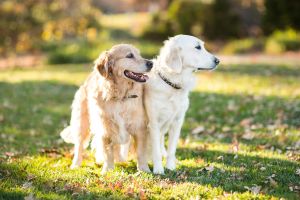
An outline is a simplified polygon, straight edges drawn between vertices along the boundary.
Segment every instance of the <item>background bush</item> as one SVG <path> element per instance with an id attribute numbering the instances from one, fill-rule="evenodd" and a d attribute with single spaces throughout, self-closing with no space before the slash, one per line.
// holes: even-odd
<path id="1" fill-rule="evenodd" d="M 146 29 L 142 37 L 158 39 L 163 39 L 168 38 L 165 36 L 170 36 L 176 34 L 189 34 L 198 36 L 202 35 L 206 38 L 211 39 L 226 39 L 236 37 L 238 37 L 240 32 L 239 29 L 239 18 L 230 5 L 230 0 L 216 0 L 211 3 L 206 3 L 202 1 L 192 0 L 173 0 L 165 14 L 164 12 L 154 14 L 152 18 L 152 23 Z"/>
<path id="2" fill-rule="evenodd" d="M 91 0 L 79 1 L 81 0 L 66 0 L 62 1 L 58 0 L 2 0 L 0 4 L 0 54 L 4 55 L 10 52 L 15 52 L 20 53 L 25 52 L 29 52 L 38 48 L 39 44 L 55 40 L 58 41 L 85 35 L 90 38 L 95 37 L 97 31 L 100 27 L 99 20 L 101 12 L 93 7 Z"/>
<path id="3" fill-rule="evenodd" d="M 263 29 L 266 34 L 270 34 L 274 31 L 278 30 L 279 29 L 283 30 L 288 28 L 292 28 L 298 30 L 300 30 L 300 1 L 298 0 L 265 0 L 265 11 L 263 14 Z"/>

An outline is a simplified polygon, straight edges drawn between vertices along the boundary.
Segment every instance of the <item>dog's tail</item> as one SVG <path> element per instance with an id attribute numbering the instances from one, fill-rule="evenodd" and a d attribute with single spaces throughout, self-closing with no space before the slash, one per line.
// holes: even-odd
<path id="1" fill-rule="evenodd" d="M 60 134 L 60 135 L 65 142 L 74 144 L 78 143 L 83 144 L 84 148 L 88 147 L 90 141 L 91 133 L 90 135 L 89 124 L 89 119 L 87 102 L 87 98 L 85 90 L 83 86 L 81 86 L 76 93 L 72 104 L 72 109 L 70 125 L 63 130 Z"/>
<path id="2" fill-rule="evenodd" d="M 60 135 L 63 140 L 67 143 L 75 144 L 73 143 L 75 143 L 75 139 L 74 135 L 72 135 L 71 131 L 71 127 L 70 126 L 66 127 L 63 131 L 61 131 Z"/>
<path id="3" fill-rule="evenodd" d="M 61 138 L 67 143 L 75 144 L 77 137 L 73 132 L 72 134 L 71 127 L 72 126 L 69 126 L 67 127 L 62 131 L 60 133 Z M 83 147 L 86 149 L 89 145 L 90 139 L 89 135 L 88 137 L 83 138 Z"/>

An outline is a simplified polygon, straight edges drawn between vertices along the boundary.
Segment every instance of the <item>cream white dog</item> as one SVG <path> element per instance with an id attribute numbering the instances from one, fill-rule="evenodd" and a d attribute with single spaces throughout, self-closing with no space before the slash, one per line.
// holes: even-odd
<path id="1" fill-rule="evenodd" d="M 178 35 L 165 41 L 164 45 L 160 51 L 160 55 L 154 61 L 154 65 L 149 75 L 149 80 L 145 86 L 145 95 L 144 100 L 149 122 L 148 125 L 151 141 L 153 165 L 154 165 L 153 172 L 156 174 L 164 174 L 164 169 L 162 163 L 162 157 L 165 151 L 164 144 L 164 136 L 167 132 L 169 135 L 169 139 L 168 144 L 166 169 L 175 170 L 176 166 L 176 159 L 175 155 L 176 151 L 176 147 L 178 142 L 185 115 L 189 105 L 189 93 L 195 84 L 195 78 L 193 74 L 194 71 L 205 70 L 214 70 L 219 63 L 218 59 L 204 48 L 204 42 L 195 37 L 187 35 Z"/>

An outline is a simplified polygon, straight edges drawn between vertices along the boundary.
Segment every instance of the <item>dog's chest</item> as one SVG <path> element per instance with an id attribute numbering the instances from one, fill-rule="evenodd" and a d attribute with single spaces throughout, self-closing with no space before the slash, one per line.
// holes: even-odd
<path id="1" fill-rule="evenodd" d="M 169 93 L 171 94 L 165 93 L 167 94 L 163 95 L 161 99 L 156 103 L 160 108 L 158 109 L 159 111 L 160 112 L 158 121 L 164 124 L 171 122 L 170 123 L 177 117 L 185 112 L 186 108 L 188 105 L 188 96 L 184 94 L 178 93 Z"/>

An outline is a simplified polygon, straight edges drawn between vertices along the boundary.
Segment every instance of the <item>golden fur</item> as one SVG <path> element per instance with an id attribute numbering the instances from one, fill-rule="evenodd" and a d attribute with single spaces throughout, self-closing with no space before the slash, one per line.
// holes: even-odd
<path id="1" fill-rule="evenodd" d="M 124 144 L 128 143 L 130 135 L 136 140 L 137 146 L 138 170 L 150 171 L 147 164 L 147 160 L 145 152 L 146 132 L 146 126 L 145 113 L 142 99 L 143 93 L 143 88 L 142 84 L 124 76 L 124 71 L 127 70 L 138 73 L 143 73 L 150 70 L 152 66 L 151 62 L 146 60 L 141 57 L 138 50 L 130 45 L 122 44 L 112 47 L 109 51 L 103 52 L 95 62 L 94 69 L 83 84 L 76 93 L 73 101 L 70 125 L 62 131 L 61 135 L 64 140 L 75 145 L 74 157 L 71 168 L 80 166 L 82 159 L 82 150 L 88 146 L 91 136 L 93 136 L 92 143 L 96 151 L 95 156 L 97 162 L 104 161 L 102 173 L 114 168 L 114 149 L 119 144 Z M 133 54 L 134 58 L 127 58 L 128 54 Z"/>

